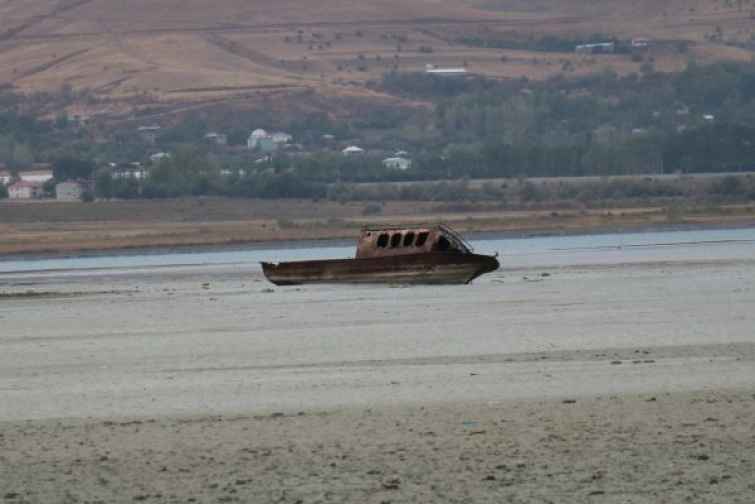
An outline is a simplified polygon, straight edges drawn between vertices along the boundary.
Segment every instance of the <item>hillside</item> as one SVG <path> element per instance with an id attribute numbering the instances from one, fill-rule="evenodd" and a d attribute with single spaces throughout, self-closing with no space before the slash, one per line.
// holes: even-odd
<path id="1" fill-rule="evenodd" d="M 251 103 L 277 96 L 295 96 L 306 93 L 329 97 L 382 98 L 367 91 L 363 84 L 390 71 L 423 71 L 426 65 L 467 66 L 468 71 L 495 77 L 541 79 L 561 73 L 580 75 L 610 67 L 621 73 L 636 72 L 648 57 L 659 70 L 680 70 L 692 56 L 702 61 L 725 59 L 750 60 L 754 24 L 751 0 L 642 0 L 637 2 L 574 0 L 469 0 L 465 2 L 446 0 L 325 0 L 317 2 L 296 1 L 224 0 L 218 2 L 166 0 L 0 0 L 0 85 L 9 85 L 21 92 L 80 92 L 79 99 L 67 104 L 69 114 L 118 116 L 156 107 L 173 111 L 225 102 Z M 599 34 L 621 38 L 646 37 L 660 41 L 641 59 L 624 54 L 585 56 L 535 46 L 540 38 L 548 36 L 571 42 Z"/>

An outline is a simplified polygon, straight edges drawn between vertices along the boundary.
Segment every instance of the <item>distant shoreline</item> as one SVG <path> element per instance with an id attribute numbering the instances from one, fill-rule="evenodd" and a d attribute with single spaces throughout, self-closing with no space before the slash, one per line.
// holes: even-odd
<path id="1" fill-rule="evenodd" d="M 30 247 L 23 251 L 7 250 L 8 246 L 0 245 L 0 262 L 61 258 L 94 257 L 100 256 L 184 253 L 211 251 L 226 251 L 256 249 L 302 248 L 332 246 L 352 246 L 358 227 L 317 228 L 318 233 L 302 232 L 299 237 L 289 232 L 258 239 L 230 239 L 226 241 L 181 241 L 171 242 L 161 237 L 153 243 L 123 244 L 116 245 L 106 240 L 78 248 L 76 243 L 69 241 L 61 244 L 60 248 L 40 247 Z M 503 225 L 496 227 L 495 223 L 482 223 L 480 219 L 466 218 L 462 215 L 444 220 L 470 240 L 501 239 L 523 239 L 535 237 L 622 234 L 650 232 L 755 228 L 755 213 L 748 218 L 713 218 L 707 216 L 699 221 L 681 222 L 654 222 L 649 219 L 645 222 L 616 222 L 605 225 L 580 225 L 561 228 L 530 226 L 520 226 L 513 229 L 509 226 Z M 101 223 L 106 228 L 108 223 Z"/>

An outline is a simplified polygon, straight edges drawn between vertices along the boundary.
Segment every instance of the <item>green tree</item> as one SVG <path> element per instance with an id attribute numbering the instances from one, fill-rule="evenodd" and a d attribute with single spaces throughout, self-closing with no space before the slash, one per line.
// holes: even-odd
<path id="1" fill-rule="evenodd" d="M 109 199 L 113 197 L 114 182 L 111 171 L 108 169 L 102 169 L 97 172 L 95 180 L 95 195 L 100 198 Z"/>
<path id="2" fill-rule="evenodd" d="M 54 161 L 53 166 L 53 170 L 54 178 L 58 181 L 64 181 L 70 179 L 89 178 L 93 175 L 95 168 L 93 161 L 86 159 L 71 157 L 63 157 Z"/>

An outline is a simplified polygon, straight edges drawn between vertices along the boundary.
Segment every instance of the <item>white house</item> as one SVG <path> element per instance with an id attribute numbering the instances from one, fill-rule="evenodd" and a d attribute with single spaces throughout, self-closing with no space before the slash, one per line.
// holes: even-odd
<path id="1" fill-rule="evenodd" d="M 165 159 L 169 159 L 172 157 L 170 153 L 163 152 L 159 152 L 150 156 L 150 160 L 154 163 L 160 162 L 161 160 Z"/>
<path id="2" fill-rule="evenodd" d="M 227 135 L 215 132 L 209 132 L 204 137 L 206 141 L 212 142 L 218 145 L 227 145 Z"/>
<path id="3" fill-rule="evenodd" d="M 32 182 L 21 180 L 8 187 L 9 199 L 20 200 L 26 200 L 40 198 L 43 194 L 42 183 Z"/>
<path id="4" fill-rule="evenodd" d="M 137 131 L 142 138 L 147 142 L 151 144 L 156 143 L 157 136 L 161 129 L 160 125 L 146 125 L 144 126 L 140 126 Z"/>
<path id="5" fill-rule="evenodd" d="M 68 181 L 57 184 L 55 189 L 56 193 L 56 199 L 60 201 L 80 201 L 84 192 L 84 188 L 80 183 L 73 181 Z"/>
<path id="6" fill-rule="evenodd" d="M 577 45 L 575 48 L 575 52 L 579 54 L 590 54 L 611 53 L 615 52 L 615 42 L 601 42 L 599 43 L 594 43 Z"/>
<path id="7" fill-rule="evenodd" d="M 247 141 L 247 149 L 251 150 L 255 149 L 261 140 L 269 137 L 268 133 L 263 129 L 255 129 L 250 135 Z"/>
<path id="8" fill-rule="evenodd" d="M 19 176 L 20 180 L 27 182 L 43 184 L 53 178 L 53 171 L 50 169 L 38 169 L 29 171 L 19 172 Z"/>
<path id="9" fill-rule="evenodd" d="M 10 171 L 6 170 L 0 170 L 0 185 L 8 185 L 13 179 L 13 177 Z"/>
<path id="10" fill-rule="evenodd" d="M 467 74 L 466 68 L 458 67 L 440 68 L 430 64 L 426 65 L 426 74 L 445 76 L 462 76 Z"/>
<path id="11" fill-rule="evenodd" d="M 406 170 L 410 168 L 412 164 L 411 160 L 407 159 L 403 157 L 390 157 L 392 158 L 387 158 L 382 161 L 383 164 L 386 168 L 402 170 L 402 171 Z"/>
<path id="12" fill-rule="evenodd" d="M 342 150 L 342 154 L 346 156 L 360 155 L 364 153 L 366 151 L 365 150 L 357 146 L 350 146 Z"/>
<path id="13" fill-rule="evenodd" d="M 283 132 L 276 132 L 271 135 L 272 141 L 277 144 L 287 144 L 293 140 L 293 136 L 287 133 Z"/>
<path id="14" fill-rule="evenodd" d="M 651 45 L 651 43 L 650 39 L 646 38 L 633 38 L 631 41 L 631 47 L 636 48 L 646 48 Z"/>
<path id="15" fill-rule="evenodd" d="M 139 165 L 133 166 L 129 168 L 119 167 L 113 168 L 112 177 L 114 179 L 131 179 L 142 180 L 146 178 L 147 173 L 145 169 Z"/>

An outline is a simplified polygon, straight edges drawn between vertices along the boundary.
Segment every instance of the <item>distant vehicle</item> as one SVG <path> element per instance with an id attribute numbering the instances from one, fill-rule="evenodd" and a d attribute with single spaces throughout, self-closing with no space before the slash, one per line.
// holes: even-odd
<path id="1" fill-rule="evenodd" d="M 295 285 L 313 283 L 375 283 L 398 284 L 466 284 L 483 274 L 497 270 L 500 266 L 496 256 L 477 255 L 460 235 L 443 225 L 408 227 L 392 226 L 363 228 L 357 246 L 356 257 L 351 259 L 319 260 L 284 262 L 276 264 L 263 262 L 262 269 L 267 279 L 277 285 Z"/>

